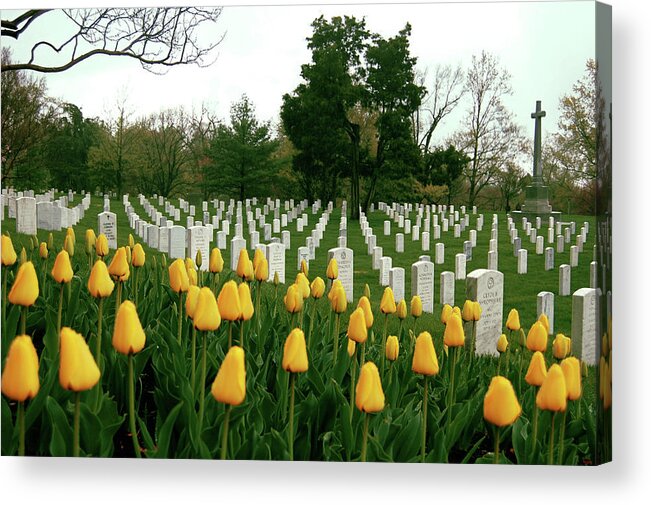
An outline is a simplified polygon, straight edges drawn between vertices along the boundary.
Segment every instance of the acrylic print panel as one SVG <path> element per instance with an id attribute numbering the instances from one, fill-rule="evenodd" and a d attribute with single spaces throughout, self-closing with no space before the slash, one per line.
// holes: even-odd
<path id="1" fill-rule="evenodd" d="M 595 465 L 611 460 L 612 350 L 611 94 L 610 7 L 590 2 L 514 3 L 262 6 L 170 9 L 49 10 L 3 10 L 3 138 L 2 241 L 2 385 L 2 455 L 207 459 Z M 69 51 L 54 52 L 38 41 L 69 41 Z M 93 23 L 93 39 L 74 30 Z M 117 84 L 136 74 L 126 93 Z M 47 96 L 66 106 L 50 109 Z M 24 125 L 37 125 L 27 140 Z M 264 255 L 279 246 L 283 255 Z"/>

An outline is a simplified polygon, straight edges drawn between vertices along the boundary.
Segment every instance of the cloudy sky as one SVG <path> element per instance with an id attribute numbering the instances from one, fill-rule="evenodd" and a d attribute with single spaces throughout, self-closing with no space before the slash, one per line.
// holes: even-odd
<path id="1" fill-rule="evenodd" d="M 118 98 L 125 95 L 135 117 L 152 113 L 162 108 L 181 106 L 197 109 L 204 103 L 222 118 L 227 118 L 230 105 L 245 92 L 254 102 L 259 118 L 277 121 L 283 94 L 292 91 L 300 81 L 300 66 L 311 58 L 305 42 L 311 32 L 310 23 L 318 16 L 352 15 L 366 18 L 368 28 L 387 37 L 394 35 L 409 22 L 412 26 L 411 51 L 417 58 L 419 70 L 431 76 L 437 64 L 461 65 L 467 69 L 472 57 L 484 50 L 493 53 L 512 76 L 513 95 L 507 99 L 507 104 L 529 136 L 533 136 L 533 121 L 529 118 L 537 100 L 541 100 L 547 113 L 543 126 L 545 134 L 555 131 L 559 98 L 570 91 L 573 83 L 584 74 L 586 60 L 594 55 L 594 6 L 592 2 L 577 1 L 573 2 L 531 2 L 415 4 L 410 3 L 350 5 L 229 6 L 224 8 L 218 22 L 202 34 L 206 41 L 224 35 L 224 39 L 215 52 L 216 62 L 208 68 L 183 66 L 171 68 L 165 75 L 154 75 L 143 70 L 137 62 L 129 59 L 102 56 L 89 59 L 65 72 L 45 75 L 49 95 L 79 105 L 87 117 L 105 117 L 113 112 Z M 12 50 L 17 60 L 25 57 L 38 35 L 46 34 L 53 40 L 63 40 L 70 27 L 63 15 L 54 18 L 45 16 L 35 22 L 19 41 L 3 40 Z M 442 128 L 437 142 L 458 128 L 463 115 L 461 108 Z M 44 61 L 55 61 L 53 56 L 44 50 L 39 56 Z M 80 6 L 92 6 L 92 2 L 83 2 Z M 3 20 L 12 14 L 3 11 Z"/>

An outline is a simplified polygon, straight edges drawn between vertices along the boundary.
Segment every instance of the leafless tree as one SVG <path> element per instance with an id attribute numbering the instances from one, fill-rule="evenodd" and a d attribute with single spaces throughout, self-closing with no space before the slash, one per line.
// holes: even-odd
<path id="1" fill-rule="evenodd" d="M 2 63 L 1 71 L 31 70 L 46 73 L 62 72 L 95 55 L 124 56 L 138 60 L 147 71 L 158 72 L 170 66 L 186 64 L 208 66 L 214 61 L 211 57 L 213 50 L 222 42 L 224 34 L 212 38 L 207 33 L 215 33 L 214 25 L 221 14 L 221 8 L 180 7 L 176 8 L 122 8 L 43 10 L 27 10 L 13 19 L 1 19 L 1 36 L 19 40 L 25 33 L 38 32 L 42 34 L 41 39 L 33 44 L 29 58 L 21 62 Z M 47 20 L 55 17 L 62 12 L 68 21 L 69 31 L 63 35 L 63 43 L 53 42 L 54 34 L 47 32 Z M 49 63 L 53 56 L 65 59 L 59 64 Z"/>

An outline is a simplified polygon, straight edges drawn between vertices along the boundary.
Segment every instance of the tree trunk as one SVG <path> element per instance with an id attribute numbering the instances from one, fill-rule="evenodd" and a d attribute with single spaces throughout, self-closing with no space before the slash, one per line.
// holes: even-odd
<path id="1" fill-rule="evenodd" d="M 350 214 L 350 218 L 353 220 L 359 220 L 360 216 L 359 212 L 360 198 L 359 159 L 360 129 L 359 125 L 353 123 L 349 123 L 348 133 L 351 141 L 352 147 L 351 174 L 351 191 Z"/>

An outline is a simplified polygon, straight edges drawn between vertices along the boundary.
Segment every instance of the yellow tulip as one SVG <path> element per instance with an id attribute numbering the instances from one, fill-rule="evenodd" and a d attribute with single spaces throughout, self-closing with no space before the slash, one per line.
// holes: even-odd
<path id="1" fill-rule="evenodd" d="M 262 258 L 262 259 L 259 263 L 255 269 L 255 279 L 260 282 L 268 281 L 269 275 L 268 266 L 268 262 L 266 258 Z"/>
<path id="2" fill-rule="evenodd" d="M 253 260 L 252 261 L 253 265 L 253 269 L 256 270 L 258 266 L 263 259 L 266 259 L 262 249 L 260 249 L 256 248 L 254 254 Z"/>
<path id="3" fill-rule="evenodd" d="M 110 277 L 106 264 L 102 260 L 97 260 L 92 268 L 87 285 L 91 296 L 98 298 L 106 298 L 112 294 L 114 287 L 114 283 Z"/>
<path id="4" fill-rule="evenodd" d="M 332 298 L 331 299 L 331 305 L 332 309 L 335 313 L 340 314 L 346 311 L 347 307 L 347 297 L 343 287 L 340 283 L 334 290 L 334 293 L 331 289 Z"/>
<path id="5" fill-rule="evenodd" d="M 573 356 L 563 359 L 560 365 L 564 375 L 567 389 L 568 399 L 573 401 L 581 398 L 581 369 L 579 360 Z"/>
<path id="6" fill-rule="evenodd" d="M 374 321 L 374 317 L 373 312 L 371 306 L 370 299 L 364 295 L 360 299 L 358 303 L 358 307 L 364 311 L 365 320 L 366 324 L 366 328 L 369 329 L 373 326 Z"/>
<path id="7" fill-rule="evenodd" d="M 60 354 L 59 381 L 62 388 L 76 392 L 86 391 L 94 387 L 98 382 L 100 378 L 100 371 L 83 336 L 72 329 L 67 327 L 62 327 L 60 335 Z"/>
<path id="8" fill-rule="evenodd" d="M 464 346 L 465 342 L 465 335 L 462 322 L 461 317 L 453 313 L 448 320 L 444 332 L 444 343 L 449 347 L 457 347 Z"/>
<path id="9" fill-rule="evenodd" d="M 198 284 L 198 277 L 197 272 L 195 269 L 191 269 L 187 271 L 188 279 L 189 286 L 197 286 Z"/>
<path id="10" fill-rule="evenodd" d="M 48 249 L 51 250 L 52 250 L 54 243 L 54 238 L 52 233 L 51 231 L 48 235 L 48 241 L 47 239 Z"/>
<path id="11" fill-rule="evenodd" d="M 338 279 L 337 279 L 332 282 L 330 290 L 328 294 L 328 298 L 331 302 L 334 295 L 335 290 L 339 288 L 343 288 L 343 286 L 340 280 Z"/>
<path id="12" fill-rule="evenodd" d="M 452 307 L 448 304 L 444 304 L 442 308 L 441 315 L 441 322 L 445 325 L 453 311 Z"/>
<path id="13" fill-rule="evenodd" d="M 300 287 L 295 284 L 289 285 L 289 287 L 284 298 L 284 302 L 286 310 L 290 313 L 297 313 L 301 311 L 303 307 L 303 299 L 300 291 Z"/>
<path id="14" fill-rule="evenodd" d="M 499 353 L 503 353 L 507 350 L 508 346 L 508 340 L 505 334 L 501 334 L 497 342 L 497 349 Z"/>
<path id="15" fill-rule="evenodd" d="M 410 310 L 411 316 L 417 318 L 421 316 L 423 311 L 422 301 L 419 295 L 414 295 L 411 300 L 410 306 Z"/>
<path id="16" fill-rule="evenodd" d="M 211 251 L 209 265 L 209 269 L 211 273 L 221 273 L 223 269 L 224 263 L 221 252 L 219 248 L 213 248 Z"/>
<path id="17" fill-rule="evenodd" d="M 24 335 L 20 335 L 15 337 L 11 343 L 2 372 L 1 386 L 2 392 L 5 396 L 11 400 L 21 402 L 34 398 L 38 392 L 40 387 L 39 376 L 38 372 L 39 368 L 39 363 L 37 353 L 30 336 Z"/>
<path id="18" fill-rule="evenodd" d="M 308 370 L 308 359 L 304 332 L 298 328 L 294 328 L 289 334 L 285 341 L 282 362 L 282 366 L 285 371 L 298 373 L 305 372 Z"/>
<path id="19" fill-rule="evenodd" d="M 211 393 L 216 400 L 222 403 L 235 406 L 239 405 L 244 401 L 246 393 L 246 383 L 245 354 L 243 349 L 238 346 L 232 346 L 228 351 L 221 365 L 211 388 Z"/>
<path id="20" fill-rule="evenodd" d="M 310 286 L 309 282 L 307 278 L 303 272 L 299 272 L 296 277 L 295 283 L 298 287 L 302 297 L 305 301 L 310 295 Z"/>
<path id="21" fill-rule="evenodd" d="M 186 273 L 189 273 L 191 269 L 192 270 L 196 270 L 196 268 L 195 263 L 193 259 L 189 257 L 186 257 L 184 263 L 186 269 Z"/>
<path id="22" fill-rule="evenodd" d="M 130 270 L 125 247 L 121 247 L 117 249 L 115 254 L 108 268 L 109 273 L 115 280 L 124 281 L 129 278 Z"/>
<path id="23" fill-rule="evenodd" d="M 569 354 L 571 342 L 569 338 L 564 335 L 560 333 L 555 336 L 552 346 L 553 352 L 553 356 L 557 359 L 563 359 Z"/>
<path id="24" fill-rule="evenodd" d="M 494 425 L 500 427 L 508 426 L 514 423 L 520 415 L 522 410 L 517 398 L 511 382 L 506 378 L 501 376 L 495 376 L 492 379 L 487 392 L 484 398 L 483 411 L 484 419 Z"/>
<path id="25" fill-rule="evenodd" d="M 347 336 L 358 343 L 364 343 L 367 339 L 367 330 L 364 311 L 361 307 L 357 307 L 352 313 L 349 319 L 349 323 L 347 331 Z"/>
<path id="26" fill-rule="evenodd" d="M 385 354 L 386 358 L 390 361 L 394 361 L 398 358 L 399 352 L 399 342 L 397 336 L 388 336 L 385 349 Z"/>
<path id="27" fill-rule="evenodd" d="M 39 286 L 37 277 L 32 261 L 27 261 L 20 266 L 17 273 L 10 291 L 8 295 L 8 301 L 15 305 L 28 306 L 33 305 L 37 300 L 39 293 Z"/>
<path id="28" fill-rule="evenodd" d="M 323 295 L 325 291 L 325 283 L 321 277 L 316 277 L 312 282 L 310 287 L 311 291 L 311 296 L 316 299 L 320 299 Z"/>
<path id="29" fill-rule="evenodd" d="M 39 246 L 39 255 L 41 259 L 47 259 L 49 255 L 49 253 L 46 242 L 41 242 Z"/>
<path id="30" fill-rule="evenodd" d="M 70 282 L 73 276 L 73 272 L 68 253 L 66 250 L 62 250 L 56 257 L 51 273 L 52 277 L 54 278 L 57 283 L 61 284 Z"/>
<path id="31" fill-rule="evenodd" d="M 339 277 L 338 266 L 336 259 L 333 256 L 328 263 L 326 275 L 329 279 L 333 280 Z"/>
<path id="32" fill-rule="evenodd" d="M 506 325 L 507 329 L 514 331 L 519 331 L 521 327 L 520 323 L 519 314 L 516 309 L 511 309 L 508 315 Z"/>
<path id="33" fill-rule="evenodd" d="M 130 233 L 129 232 L 128 239 L 128 246 L 133 249 L 134 245 L 135 245 L 135 241 L 133 235 Z"/>
<path id="34" fill-rule="evenodd" d="M 255 275 L 252 261 L 249 261 L 245 273 L 244 281 L 251 282 L 255 279 Z"/>
<path id="35" fill-rule="evenodd" d="M 392 289 L 390 287 L 386 287 L 383 294 L 380 304 L 380 308 L 383 314 L 392 314 L 396 312 L 396 305 L 395 300 Z"/>
<path id="36" fill-rule="evenodd" d="M 402 299 L 396 306 L 396 311 L 395 313 L 398 318 L 398 319 L 403 320 L 407 317 L 407 307 L 405 299 Z"/>
<path id="37" fill-rule="evenodd" d="M 241 283 L 238 287 L 238 292 L 241 308 L 242 313 L 240 319 L 246 321 L 250 320 L 253 316 L 254 312 L 254 308 L 251 297 L 250 289 L 247 283 Z"/>
<path id="38" fill-rule="evenodd" d="M 68 251 L 69 256 L 74 257 L 75 247 L 75 241 L 73 240 L 71 235 L 67 234 L 64 239 L 64 244 L 63 251 L 64 249 L 67 253 Z"/>
<path id="39" fill-rule="evenodd" d="M 533 324 L 528 333 L 526 340 L 526 347 L 531 351 L 539 351 L 544 353 L 547 349 L 548 335 L 547 330 L 541 322 L 537 321 L 537 322 Z"/>
<path id="40" fill-rule="evenodd" d="M 429 376 L 439 374 L 439 366 L 431 335 L 429 332 L 425 331 L 419 334 L 416 340 L 412 361 L 412 370 L 413 372 Z"/>
<path id="41" fill-rule="evenodd" d="M 87 229 L 85 233 L 85 251 L 87 255 L 91 255 L 95 247 L 96 242 L 97 238 L 93 229 Z"/>
<path id="42" fill-rule="evenodd" d="M 218 305 L 218 303 L 211 289 L 207 287 L 202 287 L 199 292 L 193 320 L 194 326 L 197 330 L 204 331 L 214 331 L 220 326 L 222 317 Z"/>
<path id="43" fill-rule="evenodd" d="M 185 305 L 187 316 L 193 319 L 197 304 L 198 300 L 198 296 L 201 289 L 197 286 L 190 286 L 188 290 Z"/>
<path id="44" fill-rule="evenodd" d="M 239 253 L 238 261 L 236 270 L 236 274 L 244 280 L 247 276 L 250 261 L 247 249 L 242 248 Z"/>
<path id="45" fill-rule="evenodd" d="M 17 255 L 13 246 L 11 238 L 7 235 L 2 235 L 1 240 L 1 258 L 3 266 L 11 266 L 15 263 L 17 259 Z"/>
<path id="46" fill-rule="evenodd" d="M 472 321 L 473 319 L 474 307 L 474 302 L 470 300 L 466 300 L 464 303 L 462 311 L 462 319 L 465 321 Z"/>
<path id="47" fill-rule="evenodd" d="M 112 343 L 115 350 L 120 353 L 125 355 L 134 354 L 141 351 L 144 347 L 146 341 L 146 337 L 133 302 L 126 300 L 120 306 L 116 315 Z"/>
<path id="48" fill-rule="evenodd" d="M 105 234 L 102 233 L 97 236 L 95 243 L 96 254 L 101 257 L 107 256 L 108 252 L 108 242 L 107 238 Z"/>
<path id="49" fill-rule="evenodd" d="M 549 336 L 549 321 L 546 314 L 542 313 L 541 313 L 538 319 L 538 323 L 539 321 L 544 326 L 547 333 Z"/>
<path id="50" fill-rule="evenodd" d="M 358 382 L 356 386 L 355 395 L 355 402 L 358 409 L 363 412 L 370 413 L 374 413 L 383 410 L 385 402 L 385 395 L 384 395 L 378 369 L 374 363 L 369 361 L 362 366 Z"/>
<path id="51" fill-rule="evenodd" d="M 218 296 L 217 305 L 222 319 L 229 321 L 235 321 L 239 320 L 242 314 L 242 309 L 240 301 L 238 288 L 236 282 L 231 280 L 224 284 Z"/>
<path id="52" fill-rule="evenodd" d="M 476 321 L 480 320 L 482 309 L 480 303 L 476 300 L 473 304 L 473 320 Z"/>
<path id="53" fill-rule="evenodd" d="M 303 260 L 301 260 L 299 272 L 303 273 L 306 277 L 309 275 L 309 268 L 308 264 L 304 258 Z"/>
<path id="54" fill-rule="evenodd" d="M 532 386 L 541 386 L 547 374 L 546 366 L 543 354 L 539 351 L 536 351 L 532 356 L 527 372 L 525 376 L 525 381 Z"/>
<path id="55" fill-rule="evenodd" d="M 559 365 L 553 364 L 549 369 L 545 378 L 536 396 L 536 405 L 542 410 L 547 410 L 556 412 L 565 411 L 567 404 L 567 388 L 563 371 Z"/>
<path id="56" fill-rule="evenodd" d="M 168 268 L 170 286 L 173 291 L 178 293 L 183 292 L 187 292 L 189 288 L 189 280 L 184 262 L 181 258 L 177 258 Z"/>
<path id="57" fill-rule="evenodd" d="M 132 251 L 131 262 L 134 267 L 142 267 L 145 263 L 146 258 L 145 256 L 145 252 L 141 244 L 139 242 L 133 246 Z"/>
<path id="58" fill-rule="evenodd" d="M 349 357 L 352 357 L 355 352 L 356 347 L 356 343 L 354 340 L 350 339 L 348 339 L 347 350 Z"/>

